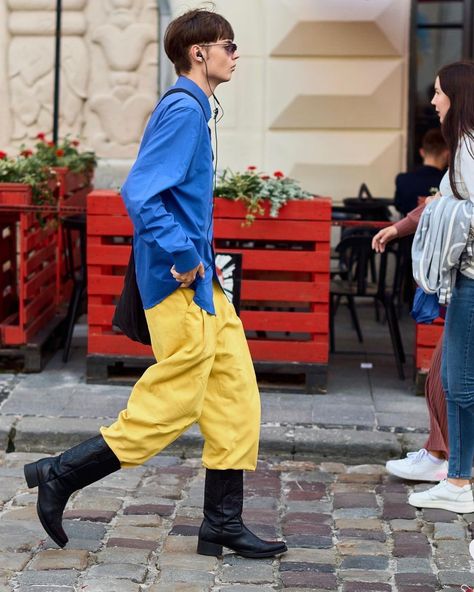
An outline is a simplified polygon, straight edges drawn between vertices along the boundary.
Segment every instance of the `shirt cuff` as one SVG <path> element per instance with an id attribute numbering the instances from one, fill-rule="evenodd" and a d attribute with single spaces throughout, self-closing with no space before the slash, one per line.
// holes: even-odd
<path id="1" fill-rule="evenodd" d="M 195 248 L 174 255 L 175 268 L 178 273 L 185 273 L 197 267 L 201 263 L 201 258 Z"/>

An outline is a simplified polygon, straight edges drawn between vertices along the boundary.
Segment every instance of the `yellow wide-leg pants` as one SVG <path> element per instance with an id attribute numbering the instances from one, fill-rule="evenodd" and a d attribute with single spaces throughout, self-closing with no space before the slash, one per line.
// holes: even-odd
<path id="1" fill-rule="evenodd" d="M 180 288 L 154 307 L 145 311 L 154 353 L 157 363 L 149 367 L 134 386 L 126 408 L 111 427 L 101 427 L 101 434 L 124 468 L 140 465 L 170 444 L 192 425 L 197 422 L 204 438 L 203 465 L 210 469 L 235 469 L 254 470 L 257 462 L 260 422 L 260 398 L 254 370 L 242 324 L 220 287 L 214 283 L 213 293 L 216 315 L 210 315 L 193 302 L 194 291 L 188 288 Z"/>

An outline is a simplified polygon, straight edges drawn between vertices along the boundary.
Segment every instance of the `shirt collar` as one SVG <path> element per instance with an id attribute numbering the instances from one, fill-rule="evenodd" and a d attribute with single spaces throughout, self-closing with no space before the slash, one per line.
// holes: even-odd
<path id="1" fill-rule="evenodd" d="M 207 116 L 208 121 L 211 117 L 211 109 L 208 98 L 202 89 L 194 82 L 190 79 L 184 76 L 179 76 L 175 85 L 175 88 L 183 88 L 191 92 L 199 102 L 203 108 Z"/>

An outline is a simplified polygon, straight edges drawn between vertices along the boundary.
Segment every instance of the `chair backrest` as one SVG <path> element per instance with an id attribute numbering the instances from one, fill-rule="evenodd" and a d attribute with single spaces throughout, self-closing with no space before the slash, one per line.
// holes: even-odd
<path id="1" fill-rule="evenodd" d="M 358 233 L 344 237 L 336 247 L 336 251 L 339 255 L 339 263 L 341 271 L 344 275 L 344 279 L 356 288 L 356 296 L 374 296 L 373 288 L 368 294 L 369 280 L 369 274 L 372 265 L 378 266 L 376 289 L 376 297 L 383 298 L 387 293 L 392 293 L 398 278 L 398 247 L 396 242 L 387 245 L 386 250 L 378 255 L 371 247 L 373 231 L 363 232 L 361 228 Z M 393 257 L 394 261 L 392 265 L 389 265 L 389 257 Z"/>

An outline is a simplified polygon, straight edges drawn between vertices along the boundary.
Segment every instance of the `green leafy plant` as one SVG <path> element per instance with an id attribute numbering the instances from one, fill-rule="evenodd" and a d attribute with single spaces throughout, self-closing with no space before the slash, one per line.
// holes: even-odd
<path id="1" fill-rule="evenodd" d="M 66 167 L 71 171 L 77 173 L 84 173 L 92 175 L 93 171 L 97 164 L 97 157 L 93 151 L 82 151 L 79 149 L 80 143 L 77 139 L 72 139 L 68 135 L 56 145 L 53 141 L 48 141 L 44 133 L 39 133 L 37 136 L 38 141 L 35 146 L 36 151 L 32 154 L 41 162 L 52 167 Z"/>
<path id="2" fill-rule="evenodd" d="M 4 152 L 0 152 L 0 183 L 20 183 L 30 185 L 32 189 L 32 199 L 34 204 L 41 205 L 54 203 L 54 181 L 56 177 L 54 171 L 47 165 L 42 162 L 29 151 L 23 150 L 19 156 L 15 157 L 10 157 Z"/>
<path id="3" fill-rule="evenodd" d="M 249 166 L 245 172 L 234 172 L 229 169 L 225 170 L 220 178 L 215 191 L 216 197 L 220 197 L 235 201 L 241 201 L 247 206 L 246 225 L 252 224 L 256 216 L 263 214 L 265 201 L 270 203 L 270 217 L 278 217 L 279 211 L 289 200 L 308 200 L 314 197 L 308 192 L 304 191 L 296 180 L 286 176 L 280 171 L 274 171 L 273 177 L 256 171 L 256 166 Z"/>

